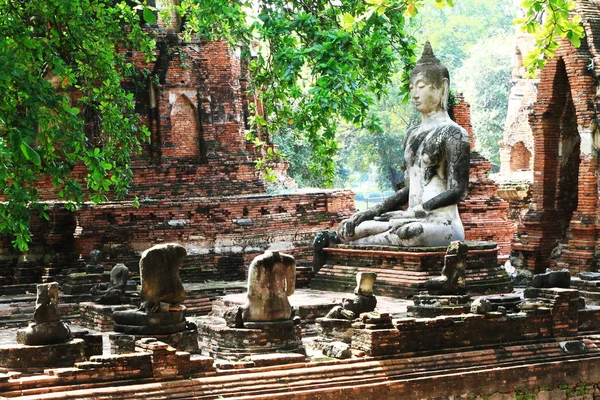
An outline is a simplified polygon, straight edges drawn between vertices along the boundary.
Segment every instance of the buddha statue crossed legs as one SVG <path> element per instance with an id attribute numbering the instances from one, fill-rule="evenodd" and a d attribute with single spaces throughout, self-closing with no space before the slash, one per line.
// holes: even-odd
<path id="1" fill-rule="evenodd" d="M 435 246 L 447 246 L 450 242 L 465 239 L 464 229 L 458 213 L 457 203 L 465 197 L 468 187 L 470 160 L 470 146 L 468 134 L 464 129 L 451 120 L 448 114 L 449 75 L 447 70 L 434 55 L 428 41 L 422 55 L 411 74 L 410 83 L 410 95 L 417 109 L 423 117 L 420 124 L 408 130 L 404 143 L 405 186 L 380 204 L 358 213 L 340 223 L 337 234 L 343 242 L 360 245 Z M 408 209 L 400 210 L 407 203 Z"/>

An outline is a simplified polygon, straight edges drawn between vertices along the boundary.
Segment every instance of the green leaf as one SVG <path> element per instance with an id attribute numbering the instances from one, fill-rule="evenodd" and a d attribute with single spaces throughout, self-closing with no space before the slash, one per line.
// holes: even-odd
<path id="1" fill-rule="evenodd" d="M 341 22 L 340 22 L 342 29 L 343 29 L 347 31 L 352 30 L 353 26 L 355 22 L 355 17 L 348 13 L 346 13 L 341 16 Z"/>
<path id="2" fill-rule="evenodd" d="M 25 142 L 21 142 L 20 148 L 26 159 L 32 162 L 37 166 L 41 166 L 41 160 L 39 155 L 36 150 L 35 150 L 26 143 Z"/>
<path id="3" fill-rule="evenodd" d="M 151 8 L 147 7 L 144 7 L 143 12 L 143 17 L 145 22 L 151 25 L 156 24 L 157 21 L 156 16 Z"/>

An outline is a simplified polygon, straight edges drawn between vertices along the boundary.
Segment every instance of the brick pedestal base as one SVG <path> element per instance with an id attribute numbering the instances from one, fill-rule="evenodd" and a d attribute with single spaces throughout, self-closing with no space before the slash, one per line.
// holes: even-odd
<path id="1" fill-rule="evenodd" d="M 220 318 L 203 317 L 197 320 L 200 341 L 204 350 L 213 357 L 234 360 L 257 354 L 278 353 L 295 353 L 306 354 L 302 342 L 301 330 L 299 325 L 287 324 L 274 325 L 260 329 L 232 328 L 227 327 L 224 320 Z"/>
<path id="2" fill-rule="evenodd" d="M 377 272 L 377 279 L 375 285 L 375 294 L 399 298 L 411 297 L 425 289 L 424 282 L 431 278 L 438 277 L 442 271 L 446 247 L 411 247 L 338 245 L 324 250 L 327 255 L 327 262 L 319 271 L 311 282 L 311 288 L 319 290 L 331 290 L 343 292 L 352 292 L 356 285 L 356 272 Z M 512 290 L 510 279 L 498 262 L 498 249 L 495 242 L 466 242 L 469 247 L 467 255 L 467 274 L 466 278 L 468 291 L 473 294 L 494 293 L 506 293 Z"/>
<path id="3" fill-rule="evenodd" d="M 132 305 L 104 305 L 91 302 L 80 303 L 80 323 L 87 328 L 93 329 L 99 331 L 112 331 L 114 326 L 112 315 L 114 311 L 122 311 L 124 310 L 135 309 L 136 307 Z"/>
<path id="4" fill-rule="evenodd" d="M 40 371 L 44 368 L 55 367 L 71 367 L 77 362 L 85 360 L 85 343 L 83 339 L 74 339 L 68 342 L 60 344 L 31 346 L 18 344 L 0 345 L 0 366 L 13 369 L 30 372 Z"/>

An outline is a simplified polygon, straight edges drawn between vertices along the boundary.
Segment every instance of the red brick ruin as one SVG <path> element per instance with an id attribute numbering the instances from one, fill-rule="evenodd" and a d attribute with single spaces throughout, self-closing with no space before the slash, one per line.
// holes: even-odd
<path id="1" fill-rule="evenodd" d="M 596 101 L 599 52 L 598 41 L 600 37 L 598 4 L 591 1 L 578 1 L 577 13 L 582 16 L 586 37 L 579 48 L 575 48 L 564 40 L 554 56 L 540 73 L 537 100 L 529 117 L 534 142 L 533 167 L 534 178 L 531 190 L 531 203 L 519 226 L 512 248 L 515 260 L 531 271 L 540 272 L 551 266 L 567 267 L 574 273 L 597 269 L 598 226 L 597 139 L 597 120 Z"/>
<path id="2" fill-rule="evenodd" d="M 72 216 L 58 204 L 51 208 L 51 222 L 32 221 L 33 242 L 28 256 L 19 255 L 12 249 L 8 237 L 3 240 L 2 266 L 0 274 L 6 284 L 30 283 L 59 274 L 61 269 L 73 263 L 81 253 L 86 259 L 92 249 L 101 249 L 105 255 L 107 266 L 121 261 L 134 268 L 140 252 L 156 243 L 174 241 L 184 244 L 189 252 L 181 275 L 187 280 L 244 279 L 244 264 L 267 248 L 284 249 L 294 255 L 302 266 L 310 264 L 311 242 L 316 232 L 333 228 L 342 217 L 354 213 L 353 192 L 340 190 L 322 190 L 292 194 L 268 195 L 266 183 L 254 165 L 258 155 L 253 145 L 245 139 L 249 100 L 244 90 L 248 79 L 247 65 L 240 60 L 239 49 L 232 49 L 224 42 L 183 41 L 176 34 L 159 35 L 156 62 L 146 64 L 142 53 L 127 54 L 136 64 L 159 81 L 148 86 L 147 78 L 124 83 L 136 94 L 138 113 L 151 132 L 151 141 L 132 165 L 134 181 L 130 189 L 131 198 L 139 195 L 140 207 L 134 207 L 131 201 L 113 201 L 96 206 L 88 202 Z M 40 192 L 48 201 L 57 199 L 50 185 L 41 183 Z M 285 172 L 286 163 L 278 163 L 273 169 Z"/>
<path id="3" fill-rule="evenodd" d="M 38 188 L 50 206 L 50 221 L 32 219 L 32 249 L 23 255 L 12 248 L 9 237 L 0 237 L 0 325 L 31 323 L 34 283 L 58 280 L 61 286 L 60 318 L 75 320 L 72 341 L 37 345 L 0 343 L 0 396 L 32 398 L 139 398 L 438 399 L 470 398 L 593 399 L 600 393 L 600 308 L 583 304 L 600 301 L 600 275 L 570 278 L 568 271 L 556 271 L 519 292 L 509 293 L 516 283 L 500 265 L 509 258 L 515 266 L 542 273 L 546 267 L 567 267 L 572 274 L 595 270 L 598 238 L 598 183 L 596 95 L 600 73 L 600 6 L 593 0 L 577 0 L 577 13 L 581 15 L 587 36 L 578 50 L 564 41 L 537 81 L 525 77 L 521 59 L 531 44 L 526 36 L 518 39 L 506 131 L 501 147 L 502 168 L 495 181 L 488 177 L 492 164 L 474 150 L 474 134 L 470 121 L 470 107 L 460 95 L 450 114 L 471 136 L 471 160 L 468 196 L 459 206 L 469 251 L 452 253 L 446 248 L 335 245 L 328 234 L 322 234 L 327 261 L 313 277 L 311 243 L 317 232 L 335 229 L 341 219 L 354 213 L 354 194 L 348 190 L 319 190 L 271 194 L 254 163 L 261 154 L 245 137 L 251 102 L 258 102 L 246 92 L 250 77 L 240 51 L 224 42 L 186 41 L 173 29 L 159 29 L 156 62 L 147 64 L 140 53 L 125 54 L 143 71 L 138 78 L 122 83 L 136 95 L 137 111 L 152 136 L 132 165 L 135 179 L 129 193 L 141 199 L 137 209 L 131 201 L 113 200 L 95 207 L 89 202 L 72 214 L 62 206 L 46 180 Z M 127 282 L 137 290 L 137 263 L 143 250 L 166 241 L 182 244 L 187 252 L 180 272 L 187 298 L 179 305 L 160 300 L 151 318 L 182 314 L 184 331 L 127 332 L 115 326 L 115 316 L 139 309 L 138 292 L 127 289 L 124 304 L 101 303 L 89 295 L 90 287 L 108 277 L 111 266 L 125 262 L 135 280 Z M 294 259 L 286 265 L 285 304 L 289 319 L 244 320 L 246 267 L 267 249 L 276 262 L 260 264 L 268 278 L 256 285 L 265 296 L 259 307 L 263 311 L 276 290 L 263 288 L 281 268 L 279 249 L 295 256 L 297 288 L 311 284 L 311 289 L 292 290 Z M 427 293 L 427 282 L 452 268 L 464 272 L 463 292 Z M 356 311 L 354 318 L 340 319 L 330 311 L 341 313 L 377 294 L 376 312 Z M 285 162 L 273 163 L 283 186 L 290 183 Z M 96 249 L 103 251 L 99 265 L 86 264 Z M 370 290 L 364 289 L 357 271 L 371 276 Z M 273 146 L 265 132 L 260 132 L 268 146 Z"/>

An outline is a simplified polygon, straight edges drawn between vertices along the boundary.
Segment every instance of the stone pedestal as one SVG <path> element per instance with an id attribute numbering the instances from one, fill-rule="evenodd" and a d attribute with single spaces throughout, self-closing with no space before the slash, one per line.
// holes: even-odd
<path id="1" fill-rule="evenodd" d="M 113 313 L 117 311 L 134 310 L 136 307 L 132 305 L 104 305 L 91 302 L 84 302 L 79 304 L 80 312 L 80 322 L 82 326 L 99 331 L 112 331 L 114 327 Z"/>
<path id="2" fill-rule="evenodd" d="M 120 332 L 133 335 L 149 336 L 162 335 L 168 335 L 186 330 L 185 306 L 171 306 L 168 311 L 156 312 L 150 312 L 129 310 L 117 311 L 113 311 L 114 327 L 115 332 Z"/>
<path id="3" fill-rule="evenodd" d="M 498 307 L 503 307 L 509 312 L 518 312 L 518 306 L 522 301 L 522 297 L 518 294 L 501 294 L 497 295 L 484 296 L 490 302 L 491 306 L 491 311 L 498 311 Z"/>
<path id="4" fill-rule="evenodd" d="M 202 317 L 196 321 L 198 325 L 198 329 L 201 345 L 206 352 L 213 357 L 232 360 L 238 360 L 250 355 L 273 353 L 295 353 L 306 354 L 302 342 L 301 329 L 299 325 L 295 325 L 292 320 L 260 323 L 245 322 L 245 328 L 231 328 L 226 326 L 225 319 L 213 317 Z"/>
<path id="5" fill-rule="evenodd" d="M 348 292 L 354 289 L 357 272 L 377 272 L 377 280 L 374 291 L 378 295 L 400 298 L 412 297 L 425 289 L 425 282 L 440 275 L 446 253 L 446 247 L 411 247 L 373 246 L 337 245 L 323 250 L 327 256 L 327 262 L 319 271 L 310 284 L 312 289 Z M 512 290 L 510 278 L 498 262 L 498 249 L 495 242 L 464 242 L 468 245 L 466 278 L 467 292 L 473 294 L 496 293 L 506 293 Z"/>
<path id="6" fill-rule="evenodd" d="M 337 340 L 349 343 L 351 342 L 353 329 L 352 326 L 353 321 L 348 319 L 326 318 L 317 318 L 316 330 L 319 335 L 329 339 Z"/>
<path id="7" fill-rule="evenodd" d="M 17 370 L 34 372 L 51 367 L 71 367 L 77 362 L 85 361 L 85 343 L 83 339 L 74 339 L 65 343 L 57 344 L 29 346 L 31 345 L 16 344 L 0 345 L 0 366 Z"/>
<path id="8" fill-rule="evenodd" d="M 165 335 L 152 335 L 151 337 L 156 339 L 158 341 L 163 342 L 176 349 L 179 351 L 183 351 L 191 353 L 199 353 L 198 336 L 198 330 L 185 330 L 183 331 Z M 118 354 L 131 353 L 136 351 L 136 341 L 148 338 L 150 336 L 140 335 L 133 335 L 120 333 L 110 334 L 109 337 L 111 353 Z"/>
<path id="9" fill-rule="evenodd" d="M 417 295 L 413 297 L 414 305 L 407 307 L 407 311 L 417 317 L 434 317 L 442 315 L 458 315 L 470 312 L 471 300 L 470 296 L 464 295 Z"/>
<path id="10" fill-rule="evenodd" d="M 62 286 L 63 293 L 71 295 L 75 295 L 88 294 L 94 286 L 100 283 L 109 283 L 110 279 L 110 275 L 108 272 L 104 273 L 89 273 L 81 272 L 79 273 L 73 273 L 68 275 L 65 282 Z"/>

